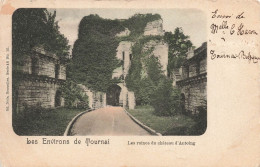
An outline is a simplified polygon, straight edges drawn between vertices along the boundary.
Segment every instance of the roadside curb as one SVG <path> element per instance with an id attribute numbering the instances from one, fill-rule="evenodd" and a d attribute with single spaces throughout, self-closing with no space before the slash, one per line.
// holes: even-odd
<path id="1" fill-rule="evenodd" d="M 127 112 L 125 108 L 124 110 L 129 117 L 140 126 L 144 129 L 146 130 L 153 135 L 158 136 L 162 136 L 162 134 L 156 132 L 156 131 L 145 125 L 141 122 L 138 120 L 128 112 Z"/>
<path id="2" fill-rule="evenodd" d="M 93 110 L 94 109 L 89 109 L 87 110 L 82 112 L 76 115 L 69 123 L 70 124 L 68 124 L 63 136 L 69 136 L 71 129 L 73 125 L 81 115 L 82 115 Z"/>

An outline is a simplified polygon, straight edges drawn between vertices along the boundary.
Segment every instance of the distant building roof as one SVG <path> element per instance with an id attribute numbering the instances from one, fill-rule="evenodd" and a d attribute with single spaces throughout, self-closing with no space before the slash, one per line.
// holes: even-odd
<path id="1" fill-rule="evenodd" d="M 207 55 L 207 42 L 204 42 L 200 47 L 194 50 L 194 55 L 188 59 L 183 63 L 183 65 L 188 64 L 193 61 L 199 59 L 200 59 Z"/>

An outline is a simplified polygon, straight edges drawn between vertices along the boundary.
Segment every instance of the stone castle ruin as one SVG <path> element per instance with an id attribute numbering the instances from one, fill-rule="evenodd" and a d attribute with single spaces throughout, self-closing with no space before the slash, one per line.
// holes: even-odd
<path id="1" fill-rule="evenodd" d="M 22 68 L 23 77 L 17 88 L 14 99 L 15 108 L 18 110 L 22 110 L 27 107 L 40 106 L 46 108 L 53 108 L 61 106 L 64 106 L 64 100 L 61 96 L 59 88 L 66 79 L 66 62 L 61 60 L 57 55 L 50 53 L 39 47 L 32 49 L 31 54 L 24 61 Z M 196 108 L 202 104 L 206 100 L 207 78 L 207 45 L 205 42 L 203 45 L 194 51 L 190 50 L 187 56 L 187 59 L 179 70 L 174 70 L 172 78 L 174 87 L 176 86 L 181 89 L 182 104 L 186 111 L 196 112 Z M 125 107 L 127 108 L 134 109 L 136 105 L 135 94 L 126 87 L 125 79 L 129 71 L 133 57 L 132 48 L 135 42 L 128 40 L 122 40 L 117 47 L 116 57 L 122 62 L 122 65 L 113 71 L 112 78 L 117 78 L 121 80 L 120 83 L 110 86 L 106 92 L 98 92 L 92 91 L 82 84 L 78 84 L 82 90 L 89 98 L 89 107 L 93 109 L 104 107 L 108 105 Z M 142 50 L 148 50 L 152 48 L 150 55 L 157 57 L 160 63 L 165 76 L 167 76 L 168 57 L 169 47 L 167 43 L 162 39 L 156 40 L 151 38 L 151 40 L 147 41 L 143 46 Z M 141 37 L 146 37 L 157 36 L 161 37 L 164 35 L 163 24 L 163 20 L 159 19 L 154 21 L 148 22 Z M 131 32 L 126 28 L 115 36 L 117 37 L 129 37 Z"/>
<path id="2" fill-rule="evenodd" d="M 153 22 L 148 22 L 144 30 L 144 34 L 145 36 L 150 35 L 157 35 L 161 36 L 164 35 L 163 27 L 163 23 L 162 19 L 158 19 L 160 20 L 151 21 Z"/>
<path id="3" fill-rule="evenodd" d="M 117 48 L 117 52 L 116 57 L 123 62 L 122 66 L 114 70 L 112 77 L 113 78 L 119 78 L 123 81 L 117 85 L 113 85 L 108 91 L 106 95 L 107 103 L 107 105 L 120 105 L 127 108 L 134 109 L 136 104 L 135 103 L 135 97 L 134 92 L 128 90 L 126 86 L 125 79 L 125 78 L 128 73 L 131 63 L 131 61 L 134 55 L 132 55 L 132 47 L 134 44 L 134 42 L 128 41 L 121 41 L 118 47 Z M 166 76 L 167 76 L 168 54 L 168 44 L 163 42 L 164 41 L 158 41 L 153 40 L 149 41 L 145 44 L 143 49 L 146 50 L 153 48 L 152 54 L 156 57 L 157 57 L 162 66 L 162 68 Z M 151 22 L 148 22 L 144 30 L 144 32 L 143 36 L 160 36 L 164 35 L 162 23 L 162 22 L 161 18 L 160 20 L 156 20 Z M 117 34 L 116 36 L 121 37 L 128 36 L 130 33 L 128 29 L 126 28 L 125 30 Z"/>
<path id="4" fill-rule="evenodd" d="M 27 107 L 31 107 L 40 106 L 46 108 L 53 108 L 65 105 L 64 104 L 64 100 L 61 96 L 61 92 L 58 90 L 60 86 L 66 79 L 66 62 L 60 60 L 58 56 L 54 54 L 47 52 L 43 49 L 41 47 L 37 47 L 32 50 L 31 55 L 28 55 L 23 64 L 25 64 L 21 68 L 22 78 L 18 85 L 15 95 L 14 100 L 16 111 L 24 110 Z"/>

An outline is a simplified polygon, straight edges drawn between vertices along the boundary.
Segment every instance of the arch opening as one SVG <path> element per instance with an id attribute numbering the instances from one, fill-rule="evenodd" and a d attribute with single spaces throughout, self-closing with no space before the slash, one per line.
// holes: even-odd
<path id="1" fill-rule="evenodd" d="M 55 107 L 57 107 L 61 106 L 61 91 L 57 90 L 55 96 Z"/>
<path id="2" fill-rule="evenodd" d="M 120 106 L 120 99 L 119 101 L 120 97 L 121 87 L 117 85 L 114 85 L 110 86 L 107 90 L 106 97 L 107 95 L 106 100 L 107 105 L 118 106 Z"/>

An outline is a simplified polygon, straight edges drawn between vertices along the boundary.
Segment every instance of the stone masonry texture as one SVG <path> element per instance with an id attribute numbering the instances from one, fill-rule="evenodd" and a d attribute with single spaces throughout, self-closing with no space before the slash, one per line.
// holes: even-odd
<path id="1" fill-rule="evenodd" d="M 38 49 L 33 50 L 32 54 L 27 57 L 24 62 L 24 66 L 22 67 L 23 77 L 18 86 L 17 105 L 18 111 L 22 110 L 26 107 L 31 107 L 40 106 L 44 108 L 52 108 L 64 105 L 64 100 L 61 96 L 61 94 L 58 90 L 61 85 L 66 79 L 66 67 L 65 63 L 62 63 L 57 56 L 46 52 L 42 49 L 36 48 Z"/>

